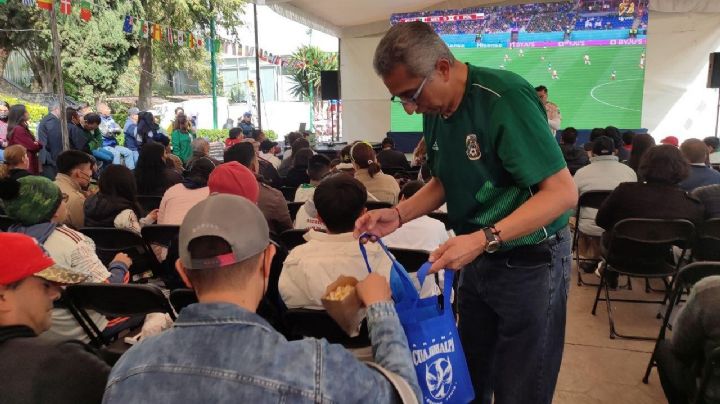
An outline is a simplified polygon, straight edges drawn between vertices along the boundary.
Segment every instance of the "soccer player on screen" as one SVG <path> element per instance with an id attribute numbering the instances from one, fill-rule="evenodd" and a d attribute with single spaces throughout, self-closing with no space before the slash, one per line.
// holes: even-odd
<path id="1" fill-rule="evenodd" d="M 552 80 L 554 80 L 559 79 L 558 75 L 557 70 L 552 70 L 552 78 L 551 76 Z"/>
<path id="2" fill-rule="evenodd" d="M 639 65 L 640 69 L 644 69 L 645 65 L 645 54 L 644 51 L 641 55 Z"/>
<path id="3" fill-rule="evenodd" d="M 587 65 L 591 65 L 590 57 L 589 54 L 585 54 L 584 57 L 584 64 Z"/>
<path id="4" fill-rule="evenodd" d="M 519 55 L 520 57 L 524 57 L 524 53 L 523 49 L 520 49 L 519 51 Z"/>
<path id="5" fill-rule="evenodd" d="M 552 65 L 551 63 L 548 63 L 547 69 L 550 73 L 553 70 Z"/>
<path id="6" fill-rule="evenodd" d="M 505 54 L 504 57 L 504 63 L 508 63 L 506 62 L 510 61 L 510 58 L 508 54 Z"/>
<path id="7" fill-rule="evenodd" d="M 612 70 L 610 79 L 614 81 L 615 79 L 616 81 L 616 70 Z"/>

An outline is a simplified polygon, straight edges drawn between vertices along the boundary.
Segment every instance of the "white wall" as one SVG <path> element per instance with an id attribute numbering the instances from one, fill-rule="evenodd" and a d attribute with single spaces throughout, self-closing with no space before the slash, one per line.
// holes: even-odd
<path id="1" fill-rule="evenodd" d="M 341 92 L 343 105 L 342 130 L 343 140 L 350 142 L 356 140 L 381 141 L 390 129 L 390 95 L 380 79 L 374 72 L 372 62 L 375 49 L 381 38 L 381 36 L 362 38 L 342 38 L 340 47 L 341 57 Z"/>
<path id="2" fill-rule="evenodd" d="M 649 18 L 647 53 L 647 67 L 644 90 L 642 125 L 658 140 L 669 135 L 677 136 L 681 140 L 692 137 L 701 138 L 714 135 L 718 95 L 718 90 L 706 88 L 708 65 L 708 53 L 720 50 L 720 15 L 713 13 L 665 13 L 651 10 Z"/>

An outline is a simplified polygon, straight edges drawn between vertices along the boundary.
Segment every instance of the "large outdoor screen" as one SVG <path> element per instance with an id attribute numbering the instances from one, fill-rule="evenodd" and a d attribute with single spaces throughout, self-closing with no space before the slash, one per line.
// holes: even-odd
<path id="1" fill-rule="evenodd" d="M 519 74 L 534 86 L 544 85 L 548 88 L 549 100 L 558 105 L 563 117 L 562 126 L 581 128 L 605 127 L 611 125 L 622 128 L 640 128 L 645 62 L 645 49 L 648 17 L 646 0 L 575 0 L 555 3 L 547 3 L 399 14 L 392 15 L 393 24 L 416 20 L 424 21 L 434 26 L 459 60 L 481 66 L 512 71 Z M 391 131 L 418 131 L 422 129 L 422 121 L 418 115 L 408 116 L 400 105 L 393 105 L 391 112 Z"/>

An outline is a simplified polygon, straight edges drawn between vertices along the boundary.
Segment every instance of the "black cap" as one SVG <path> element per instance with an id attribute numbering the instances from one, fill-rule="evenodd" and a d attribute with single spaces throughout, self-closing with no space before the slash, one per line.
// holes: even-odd
<path id="1" fill-rule="evenodd" d="M 615 149 L 614 140 L 606 136 L 600 136 L 594 141 L 592 151 L 594 155 L 601 156 L 608 155 L 612 155 Z"/>

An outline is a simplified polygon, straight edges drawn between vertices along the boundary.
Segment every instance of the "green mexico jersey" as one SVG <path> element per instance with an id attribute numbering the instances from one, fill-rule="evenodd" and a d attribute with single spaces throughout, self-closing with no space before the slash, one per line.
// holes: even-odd
<path id="1" fill-rule="evenodd" d="M 446 120 L 438 115 L 424 115 L 424 135 L 428 152 L 428 163 L 433 175 L 439 179 L 444 186 L 449 219 L 456 234 L 466 234 L 494 224 L 508 216 L 538 191 L 538 183 L 567 167 L 560 149 L 549 128 L 545 110 L 531 85 L 521 77 L 511 72 L 468 65 L 468 78 L 464 97 L 456 112 Z M 507 242 L 505 248 L 539 243 L 565 226 L 569 216 L 569 211 L 546 226 L 526 236 Z"/>

